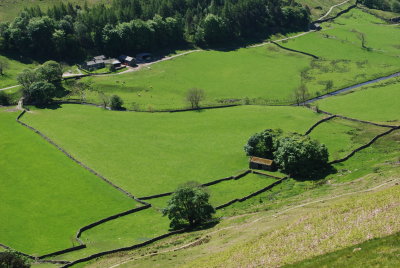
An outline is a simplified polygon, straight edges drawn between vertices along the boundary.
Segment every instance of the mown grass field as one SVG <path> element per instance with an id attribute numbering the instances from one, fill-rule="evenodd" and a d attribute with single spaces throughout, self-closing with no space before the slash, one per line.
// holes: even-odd
<path id="1" fill-rule="evenodd" d="M 336 268 L 343 267 L 396 267 L 400 266 L 400 259 L 397 257 L 400 253 L 400 233 L 399 233 L 385 237 L 373 239 L 360 244 L 355 245 L 351 247 L 320 256 L 294 264 L 283 266 L 285 268 L 328 267 Z"/>
<path id="2" fill-rule="evenodd" d="M 382 122 L 389 124 L 395 125 L 399 124 L 400 88 L 400 78 L 396 78 L 374 85 L 366 86 L 360 89 L 343 94 L 318 101 L 315 105 L 318 105 L 320 109 L 333 113 L 369 121 Z"/>
<path id="3" fill-rule="evenodd" d="M 23 121 L 41 130 L 78 159 L 102 174 L 118 185 L 139 197 L 172 191 L 180 184 L 190 181 L 206 182 L 234 175 L 248 168 L 248 160 L 242 148 L 252 134 L 267 128 L 281 128 L 287 131 L 296 131 L 303 133 L 315 122 L 322 117 L 307 108 L 247 106 L 210 110 L 199 112 L 167 113 L 140 113 L 107 111 L 96 107 L 77 105 L 63 105 L 57 109 L 37 109 L 23 117 Z"/>
<path id="4" fill-rule="evenodd" d="M 61 153 L 54 147 L 30 130 L 18 124 L 15 120 L 19 112 L 9 112 L 4 108 L 0 108 L 0 149 L 1 153 L 0 164 L 0 192 L 1 202 L 0 211 L 2 218 L 0 225 L 0 242 L 23 252 L 36 255 L 41 255 L 76 245 L 76 241 L 72 239 L 79 228 L 94 221 L 135 207 L 136 203 L 79 166 Z"/>
<path id="5" fill-rule="evenodd" d="M 289 52 L 270 44 L 260 47 L 252 47 L 229 51 L 201 51 L 149 66 L 138 71 L 117 76 L 109 76 L 89 78 L 93 83 L 93 89 L 105 92 L 110 95 L 117 94 L 125 100 L 125 108 L 139 110 L 157 110 L 189 107 L 184 97 L 187 90 L 194 87 L 205 89 L 206 97 L 202 105 L 215 105 L 233 102 L 249 102 L 255 104 L 294 103 L 294 90 L 302 84 L 306 84 L 311 96 L 316 96 L 398 71 L 400 65 L 399 28 L 387 24 L 382 20 L 358 9 L 355 9 L 332 22 L 323 24 L 324 30 L 299 37 L 282 43 L 284 46 L 313 54 L 321 58 L 317 60 L 298 53 Z M 99 103 L 98 93 L 87 93 L 87 101 Z M 394 38 L 384 38 L 391 35 Z"/>

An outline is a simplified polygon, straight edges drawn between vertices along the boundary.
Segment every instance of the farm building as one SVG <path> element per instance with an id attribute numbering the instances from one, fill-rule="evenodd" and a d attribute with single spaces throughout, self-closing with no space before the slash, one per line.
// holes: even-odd
<path id="1" fill-rule="evenodd" d="M 151 61 L 152 59 L 152 54 L 148 53 L 141 53 L 136 55 L 136 59 L 138 63 L 147 62 Z"/>
<path id="2" fill-rule="evenodd" d="M 276 166 L 273 160 L 262 158 L 252 156 L 250 159 L 249 165 L 250 169 L 258 169 L 263 170 L 272 171 L 276 170 Z"/>
<path id="3" fill-rule="evenodd" d="M 105 64 L 112 65 L 117 68 L 121 66 L 121 62 L 118 60 L 114 58 L 110 58 L 108 59 L 103 55 L 99 55 L 101 56 L 94 56 L 92 60 L 88 61 L 83 64 L 83 68 L 91 71 L 103 68 L 107 65 Z"/>
<path id="4" fill-rule="evenodd" d="M 123 55 L 122 54 L 119 58 L 120 62 L 126 65 L 131 66 L 131 67 L 136 65 L 136 59 L 134 57 Z"/>

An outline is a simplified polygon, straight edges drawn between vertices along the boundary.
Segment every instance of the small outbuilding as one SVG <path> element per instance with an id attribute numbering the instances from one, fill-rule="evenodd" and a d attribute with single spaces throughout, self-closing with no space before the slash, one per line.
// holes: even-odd
<path id="1" fill-rule="evenodd" d="M 274 171 L 276 170 L 276 166 L 273 160 L 257 157 L 252 156 L 250 159 L 249 166 L 250 169 L 256 169 L 270 171 Z"/>

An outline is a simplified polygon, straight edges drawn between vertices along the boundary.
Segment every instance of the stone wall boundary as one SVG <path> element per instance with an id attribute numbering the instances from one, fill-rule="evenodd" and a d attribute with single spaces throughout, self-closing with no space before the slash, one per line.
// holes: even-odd
<path id="1" fill-rule="evenodd" d="M 384 136 L 388 135 L 393 132 L 400 129 L 400 126 L 399 126 L 395 128 L 392 128 L 389 130 L 374 137 L 371 141 L 366 144 L 361 146 L 354 150 L 349 154 L 343 158 L 331 161 L 329 164 L 335 164 L 343 162 L 354 156 L 354 154 L 360 151 L 369 147 L 379 139 Z"/>
<path id="2" fill-rule="evenodd" d="M 271 41 L 271 43 L 277 46 L 282 49 L 292 52 L 299 53 L 304 55 L 309 56 L 315 59 L 319 59 L 319 57 L 315 55 L 305 52 L 289 48 L 283 46 L 279 44 L 274 41 Z"/>
<path id="3" fill-rule="evenodd" d="M 308 135 L 319 125 L 330 120 L 335 118 L 336 117 L 338 116 L 336 115 L 331 115 L 331 116 L 324 118 L 320 120 L 313 125 L 308 129 L 304 135 Z"/>
<path id="4" fill-rule="evenodd" d="M 143 247 L 155 242 L 173 235 L 182 233 L 186 231 L 186 229 L 180 229 L 182 230 L 173 231 L 153 238 L 144 242 L 130 246 L 116 249 L 107 251 L 100 252 L 80 259 L 74 261 L 66 264 L 60 268 L 67 268 L 79 263 L 86 262 L 93 259 L 118 252 L 127 251 Z"/>
<path id="5" fill-rule="evenodd" d="M 251 170 L 247 170 L 235 176 L 226 177 L 221 179 L 216 180 L 206 183 L 200 185 L 203 187 L 205 187 L 213 185 L 220 183 L 224 181 L 235 180 L 237 180 L 244 177 L 250 173 L 251 173 Z M 164 193 L 153 195 L 148 196 L 140 197 L 137 199 L 144 200 L 154 199 L 156 198 L 168 196 L 173 194 L 175 192 L 168 192 Z"/>
<path id="6" fill-rule="evenodd" d="M 285 180 L 289 178 L 287 177 L 285 177 L 259 190 L 241 198 L 234 199 L 216 207 L 214 208 L 217 210 L 227 207 L 237 202 L 243 202 L 249 199 L 267 191 L 282 183 Z"/>
<path id="7" fill-rule="evenodd" d="M 69 261 L 57 260 L 39 260 L 39 257 L 37 257 L 21 252 L 14 249 L 5 245 L 0 243 L 0 247 L 4 248 L 4 249 L 12 251 L 17 253 L 18 254 L 23 256 L 38 263 L 44 263 L 61 264 L 66 264 L 70 263 Z"/>
<path id="8" fill-rule="evenodd" d="M 335 19 L 346 13 L 347 13 L 358 6 L 358 0 L 356 2 L 356 3 L 341 11 L 336 14 L 335 16 L 328 18 L 320 20 L 313 21 L 312 23 L 322 23 L 334 20 Z"/>

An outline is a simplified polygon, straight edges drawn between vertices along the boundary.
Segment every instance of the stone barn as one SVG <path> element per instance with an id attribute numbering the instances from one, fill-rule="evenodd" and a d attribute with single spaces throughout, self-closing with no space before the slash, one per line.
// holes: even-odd
<path id="1" fill-rule="evenodd" d="M 249 167 L 251 169 L 256 169 L 270 171 L 274 171 L 276 170 L 276 166 L 273 160 L 258 157 L 254 157 L 254 156 L 250 158 Z"/>

